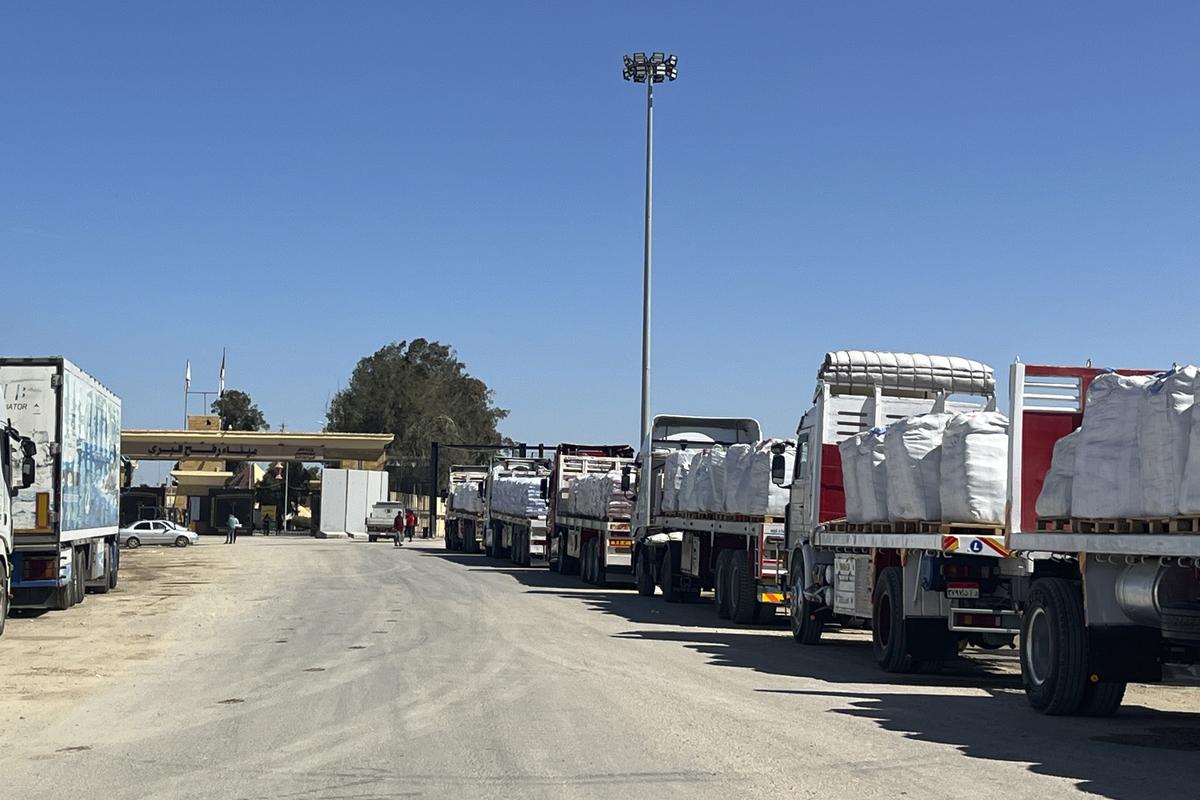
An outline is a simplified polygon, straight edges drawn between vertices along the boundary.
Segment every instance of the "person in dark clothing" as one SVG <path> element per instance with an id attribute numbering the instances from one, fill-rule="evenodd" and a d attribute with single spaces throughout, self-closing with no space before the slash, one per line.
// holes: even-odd
<path id="1" fill-rule="evenodd" d="M 417 518 L 413 511 L 409 510 L 405 518 L 405 535 L 410 542 L 413 540 Z"/>
<path id="2" fill-rule="evenodd" d="M 394 547 L 402 547 L 402 537 L 405 519 L 402 511 L 398 511 L 393 521 L 393 529 Z"/>
<path id="3" fill-rule="evenodd" d="M 241 524 L 237 517 L 231 512 L 227 520 L 228 533 L 225 543 L 230 544 L 236 543 L 237 533 L 237 527 Z"/>

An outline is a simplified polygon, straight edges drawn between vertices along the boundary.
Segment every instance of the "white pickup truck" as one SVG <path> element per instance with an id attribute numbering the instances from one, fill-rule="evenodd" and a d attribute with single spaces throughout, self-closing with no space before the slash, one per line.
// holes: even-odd
<path id="1" fill-rule="evenodd" d="M 376 542 L 380 537 L 387 538 L 392 536 L 394 522 L 396 515 L 404 513 L 405 509 L 404 502 L 382 501 L 376 503 L 372 508 L 366 520 L 366 525 L 369 542 Z"/>

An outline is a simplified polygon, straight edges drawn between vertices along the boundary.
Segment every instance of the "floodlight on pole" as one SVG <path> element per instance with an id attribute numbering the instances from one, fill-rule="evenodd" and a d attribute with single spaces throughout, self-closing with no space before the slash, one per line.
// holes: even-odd
<path id="1" fill-rule="evenodd" d="M 623 78 L 634 83 L 645 83 L 647 87 L 646 176 L 645 203 L 643 301 L 641 413 L 640 442 L 644 443 L 651 427 L 650 393 L 651 272 L 652 198 L 653 140 L 653 84 L 677 80 L 677 56 L 653 51 L 648 59 L 643 51 L 624 56 Z"/>

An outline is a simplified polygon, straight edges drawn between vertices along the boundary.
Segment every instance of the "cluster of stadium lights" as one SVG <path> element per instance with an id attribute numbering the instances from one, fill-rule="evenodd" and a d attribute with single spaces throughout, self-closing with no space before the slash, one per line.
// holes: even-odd
<path id="1" fill-rule="evenodd" d="M 677 57 L 673 54 L 669 56 L 661 52 L 654 52 L 649 57 L 643 52 L 636 52 L 632 56 L 628 55 L 624 56 L 624 65 L 623 76 L 625 80 L 640 83 L 648 82 L 659 83 L 676 80 L 678 75 L 677 68 Z"/>

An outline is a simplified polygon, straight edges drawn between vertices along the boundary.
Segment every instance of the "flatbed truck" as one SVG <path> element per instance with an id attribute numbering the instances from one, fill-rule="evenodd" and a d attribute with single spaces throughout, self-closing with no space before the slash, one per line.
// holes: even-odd
<path id="1" fill-rule="evenodd" d="M 480 465 L 454 465 L 449 472 L 449 487 L 447 495 L 445 546 L 447 550 L 474 553 L 478 552 L 485 518 L 482 501 L 486 488 L 487 468 Z M 477 486 L 481 504 L 478 509 L 456 508 L 454 500 L 455 490 L 466 484 L 473 484 Z"/>
<path id="2" fill-rule="evenodd" d="M 606 585 L 610 574 L 632 575 L 632 539 L 630 514 L 615 514 L 607 505 L 604 516 L 589 516 L 568 511 L 572 482 L 590 475 L 620 474 L 621 490 L 632 493 L 634 458 L 633 448 L 627 445 L 581 445 L 563 443 L 556 448 L 546 494 L 550 502 L 548 514 L 551 534 L 547 561 L 551 568 L 563 574 L 579 574 L 584 582 L 594 585 Z"/>
<path id="3" fill-rule="evenodd" d="M 684 602 L 698 598 L 703 590 L 713 590 L 718 616 L 745 623 L 769 619 L 784 605 L 782 586 L 786 581 L 785 526 L 783 517 L 712 513 L 662 511 L 661 505 L 666 457 L 671 450 L 708 448 L 714 445 L 755 444 L 761 440 L 761 428 L 755 419 L 657 415 L 638 455 L 639 481 L 633 523 L 633 554 L 635 585 L 640 596 L 654 596 L 657 587 L 667 602 Z"/>

